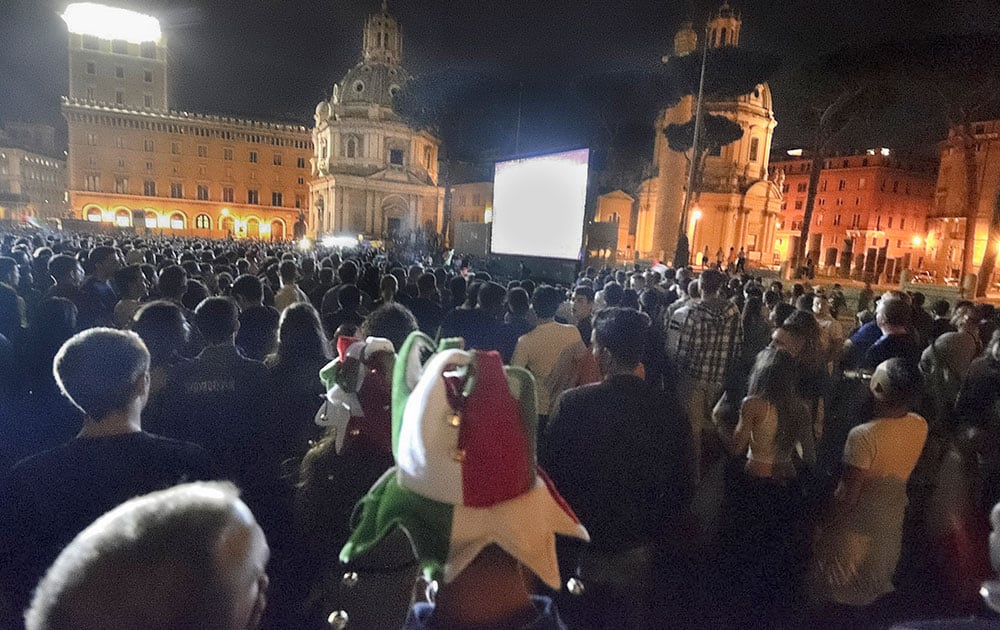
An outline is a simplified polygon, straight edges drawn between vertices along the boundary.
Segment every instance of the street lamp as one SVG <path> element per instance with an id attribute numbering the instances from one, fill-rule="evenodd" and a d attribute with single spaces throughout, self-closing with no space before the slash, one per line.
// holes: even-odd
<path id="1" fill-rule="evenodd" d="M 708 45 L 707 37 L 708 31 L 707 26 L 704 31 L 702 56 L 698 92 L 695 113 L 695 122 L 692 143 L 692 157 L 690 161 L 687 187 L 685 194 L 679 225 L 677 246 L 675 252 L 675 259 L 674 264 L 675 268 L 686 265 L 690 255 L 690 244 L 684 227 L 687 223 L 688 212 L 695 183 L 698 157 L 698 148 L 702 119 L 702 106 Z"/>

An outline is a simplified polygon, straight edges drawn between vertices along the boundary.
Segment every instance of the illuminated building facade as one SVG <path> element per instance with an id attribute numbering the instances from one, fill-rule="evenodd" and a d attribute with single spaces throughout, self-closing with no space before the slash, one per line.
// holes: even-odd
<path id="1" fill-rule="evenodd" d="M 22 123 L 10 123 L 0 133 L 0 219 L 10 219 L 33 217 L 41 219 L 62 218 L 66 216 L 66 161 L 57 156 L 53 128 L 48 126 Z"/>
<path id="2" fill-rule="evenodd" d="M 769 87 L 762 83 L 752 92 L 734 99 L 703 103 L 703 113 L 727 117 L 744 129 L 742 138 L 707 156 L 701 183 L 692 196 L 686 230 L 689 238 L 692 261 L 707 245 L 713 258 L 717 250 L 744 247 L 750 262 L 769 262 L 772 256 L 770 235 L 776 228 L 781 201 L 780 187 L 767 175 L 773 132 L 776 124 Z M 656 120 L 653 163 L 656 175 L 642 183 L 633 235 L 640 256 L 672 260 L 677 240 L 688 177 L 688 156 L 670 150 L 663 132 L 668 125 L 685 123 L 694 116 L 695 96 L 687 96 L 673 107 L 661 111 Z M 739 14 L 725 2 L 706 25 L 707 45 L 713 48 L 739 45 L 742 22 Z M 698 36 L 689 22 L 674 37 L 674 56 L 696 54 Z"/>
<path id="3" fill-rule="evenodd" d="M 451 194 L 450 216 L 452 223 L 476 222 L 481 223 L 490 222 L 492 218 L 493 186 L 493 181 L 485 181 L 457 184 L 453 185 L 450 190 Z"/>
<path id="4" fill-rule="evenodd" d="M 894 275 L 900 269 L 918 270 L 929 266 L 924 254 L 927 217 L 934 200 L 935 161 L 920 157 L 900 155 L 887 149 L 874 149 L 859 154 L 830 157 L 825 162 L 815 200 L 807 253 L 820 272 L 847 277 L 862 277 L 867 265 L 868 272 L 880 273 L 887 264 Z M 780 222 L 773 236 L 773 265 L 789 259 L 797 249 L 806 203 L 811 166 L 811 159 L 796 158 L 771 161 L 783 189 Z"/>
<path id="5" fill-rule="evenodd" d="M 383 3 L 381 12 L 369 17 L 364 29 L 361 61 L 347 72 L 342 81 L 334 86 L 332 97 L 319 103 L 315 111 L 315 124 L 312 134 L 314 149 L 310 190 L 313 221 L 321 234 L 362 234 L 372 238 L 406 238 L 419 232 L 429 234 L 441 232 L 444 226 L 444 188 L 438 186 L 438 139 L 428 132 L 410 127 L 393 109 L 393 98 L 407 83 L 409 75 L 401 65 L 402 36 L 398 23 Z"/>
<path id="6" fill-rule="evenodd" d="M 68 198 L 73 214 L 81 219 L 149 232 L 190 236 L 250 238 L 288 240 L 301 213 L 308 214 L 308 182 L 312 142 L 307 127 L 168 110 L 168 49 L 156 19 L 135 12 L 89 4 L 73 4 L 63 16 L 69 28 L 69 96 L 63 99 L 62 112 L 68 123 Z"/>
<path id="7" fill-rule="evenodd" d="M 959 278 L 963 259 L 966 218 L 965 206 L 967 193 L 964 139 L 956 129 L 951 129 L 948 138 L 940 144 L 940 164 L 933 204 L 928 215 L 927 256 L 940 276 Z M 979 181 L 979 200 L 976 212 L 975 241 L 973 256 L 974 271 L 981 265 L 988 240 L 989 224 L 995 208 L 1000 201 L 1000 120 L 973 123 L 971 132 L 974 142 L 975 166 Z"/>

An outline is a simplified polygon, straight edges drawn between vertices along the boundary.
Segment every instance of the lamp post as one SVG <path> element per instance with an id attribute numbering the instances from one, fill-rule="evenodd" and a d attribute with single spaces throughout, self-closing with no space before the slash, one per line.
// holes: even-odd
<path id="1" fill-rule="evenodd" d="M 675 250 L 674 267 L 679 268 L 687 265 L 690 255 L 690 245 L 687 235 L 688 212 L 695 183 L 698 157 L 698 149 L 702 118 L 702 106 L 708 46 L 707 35 L 708 31 L 706 27 L 703 38 L 702 55 L 698 92 L 695 110 L 695 122 L 692 143 L 692 156 L 690 161 L 687 187 L 685 193 L 679 225 L 677 246 Z"/>

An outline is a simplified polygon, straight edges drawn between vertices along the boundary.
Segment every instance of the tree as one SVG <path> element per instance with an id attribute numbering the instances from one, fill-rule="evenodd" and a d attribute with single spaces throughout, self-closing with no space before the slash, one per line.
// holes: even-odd
<path id="1" fill-rule="evenodd" d="M 708 155 L 742 138 L 744 132 L 740 125 L 723 116 L 708 114 L 703 114 L 701 136 L 698 148 L 698 155 L 696 159 L 695 182 L 694 194 L 696 200 L 700 197 L 705 159 Z M 686 154 L 692 150 L 694 138 L 694 119 L 685 123 L 667 125 L 663 132 L 667 139 L 669 148 L 673 151 Z"/>
<path id="2" fill-rule="evenodd" d="M 751 92 L 773 75 L 780 63 L 777 57 L 731 46 L 703 49 L 701 55 L 691 54 L 670 58 L 665 65 L 672 89 L 667 95 L 670 100 L 668 107 L 675 105 L 681 98 L 697 95 L 698 99 L 711 102 L 734 98 Z M 686 265 L 689 258 L 689 244 L 684 226 L 686 222 L 685 214 L 692 195 L 700 195 L 703 161 L 708 152 L 703 152 L 701 145 L 715 142 L 718 149 L 742 137 L 742 129 L 737 136 L 734 130 L 717 121 L 707 122 L 718 117 L 702 116 L 703 126 L 695 139 L 696 122 L 704 104 L 697 102 L 694 108 L 694 116 L 686 124 L 670 125 L 665 130 L 671 150 L 688 154 L 695 145 L 699 146 L 698 155 L 687 155 L 690 170 L 689 188 L 686 192 L 685 203 L 678 225 L 677 243 L 674 255 L 674 266 Z M 713 126 L 713 136 L 709 136 L 708 124 Z M 690 136 L 690 142 L 684 142 L 685 136 Z M 718 143 L 728 138 L 728 142 Z M 690 131 L 685 130 L 690 124 Z"/>

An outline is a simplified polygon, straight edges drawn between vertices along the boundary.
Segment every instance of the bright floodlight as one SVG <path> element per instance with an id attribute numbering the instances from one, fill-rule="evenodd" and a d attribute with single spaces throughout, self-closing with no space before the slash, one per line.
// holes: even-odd
<path id="1" fill-rule="evenodd" d="M 154 17 L 129 10 L 93 3 L 71 3 L 61 15 L 71 33 L 96 36 L 103 39 L 124 40 L 132 43 L 157 42 L 161 37 L 159 21 Z"/>

